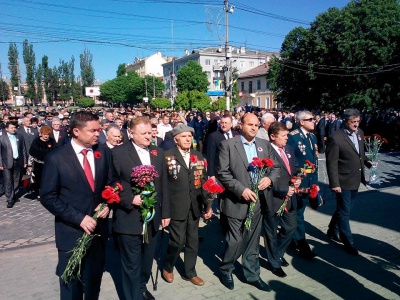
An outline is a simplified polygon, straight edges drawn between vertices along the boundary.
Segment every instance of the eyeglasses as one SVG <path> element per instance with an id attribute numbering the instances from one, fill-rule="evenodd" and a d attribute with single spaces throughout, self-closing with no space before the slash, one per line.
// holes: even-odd
<path id="1" fill-rule="evenodd" d="M 304 121 L 310 121 L 308 122 L 316 121 L 316 119 L 314 118 L 310 118 L 306 119 L 301 119 Z"/>

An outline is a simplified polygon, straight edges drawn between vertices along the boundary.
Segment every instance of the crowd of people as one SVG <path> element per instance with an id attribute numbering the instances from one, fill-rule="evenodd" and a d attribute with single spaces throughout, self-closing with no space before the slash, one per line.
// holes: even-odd
<path id="1" fill-rule="evenodd" d="M 269 291 L 269 287 L 260 276 L 259 252 L 260 238 L 264 241 L 270 272 L 279 277 L 285 277 L 287 273 L 281 268 L 289 265 L 284 256 L 286 249 L 291 246 L 303 258 L 310 260 L 317 256 L 306 240 L 304 213 L 309 204 L 314 210 L 323 203 L 319 196 L 311 198 L 309 190 L 318 185 L 318 155 L 325 152 L 330 187 L 336 195 L 337 207 L 329 225 L 328 238 L 344 245 L 344 250 L 353 255 L 358 255 L 352 236 L 349 219 L 360 183 L 365 182 L 364 167 L 372 166 L 364 151 L 362 124 L 369 130 L 370 123 L 387 120 L 381 114 L 364 116 L 356 109 L 348 108 L 338 117 L 332 113 L 317 114 L 306 110 L 293 113 L 282 111 L 266 111 L 250 112 L 238 107 L 233 114 L 227 111 L 196 112 L 192 111 L 151 111 L 127 108 L 114 109 L 83 109 L 71 112 L 64 108 L 37 111 L 30 108 L 14 111 L 4 108 L 2 112 L 0 147 L 1 192 L 5 193 L 8 208 L 12 208 L 18 200 L 20 180 L 23 174 L 29 174 L 31 183 L 29 189 L 55 217 L 56 244 L 59 258 L 56 274 L 61 276 L 66 267 L 73 248 L 83 233 L 99 235 L 94 238 L 82 261 L 81 278 L 76 278 L 66 285 L 60 276 L 60 299 L 90 299 L 98 299 L 105 258 L 105 246 L 108 236 L 108 216 L 111 208 L 113 231 L 121 259 L 123 295 L 125 299 L 154 299 L 147 287 L 150 276 L 160 230 L 167 228 L 169 235 L 169 243 L 161 272 L 165 282 L 173 283 L 176 260 L 184 249 L 183 278 L 200 287 L 206 283 L 196 272 L 199 239 L 198 230 L 200 218 L 209 219 L 214 213 L 207 201 L 210 195 L 201 187 L 208 178 L 225 188 L 217 197 L 221 228 L 225 237 L 225 248 L 220 267 L 220 281 L 227 289 L 234 289 L 233 271 L 237 260 L 241 256 L 244 277 L 248 283 L 263 291 Z M 142 195 L 133 192 L 131 175 L 134 167 L 152 165 L 158 174 L 154 181 L 156 194 L 155 215 L 145 225 L 141 215 Z M 121 183 L 120 202 L 101 211 L 96 221 L 92 216 L 102 205 L 102 192 L 106 186 L 114 186 Z M 273 163 L 255 185 L 252 163 L 254 158 L 270 159 Z M 144 224 L 149 239 L 144 242 Z M 250 203 L 255 203 L 250 214 L 249 209 Z"/>

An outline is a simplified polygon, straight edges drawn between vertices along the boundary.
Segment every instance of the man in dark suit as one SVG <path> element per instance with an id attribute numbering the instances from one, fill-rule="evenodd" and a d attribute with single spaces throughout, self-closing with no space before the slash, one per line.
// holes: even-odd
<path id="1" fill-rule="evenodd" d="M 315 132 L 317 138 L 318 152 L 322 154 L 325 152 L 326 144 L 325 146 L 326 136 L 326 124 L 328 115 L 326 112 L 320 119 L 316 125 Z"/>
<path id="2" fill-rule="evenodd" d="M 315 119 L 310 111 L 302 111 L 298 112 L 296 121 L 297 127 L 288 134 L 288 143 L 294 150 L 296 159 L 298 164 L 301 168 L 309 161 L 316 166 L 315 171 L 308 170 L 307 176 L 301 182 L 300 188 L 310 188 L 314 184 L 318 184 L 318 160 L 317 141 L 315 136 L 312 132 L 315 126 Z M 301 256 L 307 259 L 313 259 L 316 255 L 311 249 L 306 240 L 305 231 L 305 224 L 304 215 L 305 209 L 309 200 L 309 196 L 306 194 L 296 194 L 297 202 L 297 228 L 294 237 L 294 243 Z"/>
<path id="3" fill-rule="evenodd" d="M 66 144 L 68 141 L 67 132 L 65 131 L 60 130 L 61 128 L 61 120 L 57 117 L 53 117 L 51 126 L 52 128 L 52 132 L 50 135 L 55 141 L 55 149 L 59 148 Z"/>
<path id="4" fill-rule="evenodd" d="M 100 122 L 101 129 L 99 133 L 99 144 L 105 144 L 107 141 L 106 132 L 107 128 L 110 124 L 109 120 L 107 119 L 102 119 Z"/>
<path id="5" fill-rule="evenodd" d="M 364 132 L 359 128 L 360 118 L 360 114 L 358 110 L 350 108 L 345 110 L 343 116 L 343 124 L 342 128 L 335 132 L 328 141 L 326 153 L 326 162 L 330 188 L 336 193 L 337 206 L 330 222 L 327 234 L 330 239 L 343 242 L 346 251 L 353 255 L 359 255 L 358 251 L 353 245 L 353 239 L 349 221 L 351 210 L 355 203 L 355 197 L 361 182 L 365 185 L 364 165 L 370 168 L 372 163 L 365 157 L 364 146 Z"/>
<path id="6" fill-rule="evenodd" d="M 333 134 L 336 131 L 340 128 L 340 123 L 337 119 L 335 114 L 331 113 L 330 116 L 330 118 L 327 123 L 326 128 L 326 134 L 328 140 Z"/>
<path id="7" fill-rule="evenodd" d="M 256 115 L 249 113 L 242 117 L 241 122 L 241 135 L 221 142 L 219 153 L 219 165 L 218 178 L 224 186 L 226 190 L 221 197 L 221 210 L 226 216 L 226 226 L 228 229 L 226 233 L 226 243 L 225 252 L 220 266 L 221 276 L 221 282 L 229 289 L 234 289 L 234 284 L 232 274 L 234 268 L 234 264 L 241 254 L 244 276 L 247 282 L 259 289 L 268 291 L 269 287 L 260 277 L 259 250 L 259 243 L 262 224 L 261 217 L 260 202 L 273 196 L 269 187 L 276 181 L 279 174 L 279 168 L 274 168 L 261 179 L 258 185 L 260 191 L 259 195 L 255 194 L 252 189 L 251 175 L 249 171 L 249 165 L 252 161 L 254 157 L 265 158 L 269 158 L 273 157 L 273 150 L 269 142 L 255 137 L 257 133 L 259 125 L 259 121 Z M 255 202 L 254 215 L 251 219 L 251 226 L 250 230 L 244 229 L 244 225 L 248 211 L 250 201 Z"/>
<path id="8" fill-rule="evenodd" d="M 23 137 L 16 132 L 16 128 L 17 124 L 13 122 L 6 122 L 5 131 L 0 137 L 0 168 L 3 172 L 3 180 L 5 193 L 7 200 L 7 208 L 12 208 L 17 200 L 16 195 L 19 189 L 20 180 L 22 175 L 22 170 L 27 167 L 27 163 L 28 157 Z"/>
<path id="9" fill-rule="evenodd" d="M 289 265 L 284 258 L 284 254 L 295 232 L 297 223 L 296 218 L 296 211 L 297 203 L 296 198 L 292 198 L 295 191 L 294 185 L 299 186 L 300 180 L 295 183 L 291 183 L 291 178 L 296 175 L 298 171 L 298 167 L 293 148 L 289 145 L 286 146 L 289 132 L 285 124 L 278 122 L 273 122 L 270 126 L 268 131 L 272 147 L 274 150 L 274 160 L 280 168 L 280 175 L 272 187 L 273 193 L 273 197 L 267 199 L 266 205 L 262 206 L 263 214 L 263 227 L 266 234 L 266 249 L 268 261 L 270 265 L 270 271 L 278 277 L 286 277 L 286 273 L 280 267 Z M 287 197 L 288 201 L 286 207 L 287 211 L 284 212 L 282 216 L 275 215 Z M 282 228 L 278 231 L 278 226 Z"/>
<path id="10" fill-rule="evenodd" d="M 205 200 L 202 193 L 202 185 L 205 180 L 205 164 L 201 152 L 191 149 L 193 139 L 194 129 L 186 125 L 182 124 L 175 127 L 172 131 L 176 145 L 175 147 L 165 152 L 168 168 L 168 182 L 170 202 L 171 221 L 169 225 L 170 238 L 166 256 L 164 262 L 163 278 L 169 283 L 173 283 L 174 277 L 173 270 L 177 259 L 184 246 L 185 251 L 184 260 L 184 273 L 183 278 L 196 285 L 203 286 L 204 282 L 197 274 L 195 267 L 197 259 L 198 249 L 198 230 L 200 217 L 206 204 Z M 211 206 L 204 216 L 206 220 L 211 217 L 212 211 Z"/>
<path id="11" fill-rule="evenodd" d="M 158 125 L 152 124 L 152 135 L 151 144 L 154 146 L 161 147 L 162 142 L 163 144 L 163 139 L 157 136 L 158 135 L 158 131 L 157 126 Z"/>
<path id="12" fill-rule="evenodd" d="M 209 177 L 213 177 L 217 176 L 218 171 L 219 157 L 219 147 L 222 141 L 232 138 L 238 134 L 234 131 L 232 129 L 233 124 L 231 115 L 223 115 L 220 121 L 220 129 L 212 133 L 208 136 L 207 143 L 207 159 L 208 163 L 207 174 Z"/>
<path id="13" fill-rule="evenodd" d="M 33 140 L 40 135 L 37 128 L 32 128 L 31 125 L 31 121 L 29 117 L 26 116 L 23 118 L 22 125 L 18 128 L 17 133 L 20 135 L 24 138 L 25 147 L 27 152 L 28 153 Z"/>
<path id="14" fill-rule="evenodd" d="M 97 222 L 91 217 L 104 201 L 100 195 L 106 185 L 114 186 L 117 181 L 117 175 L 113 164 L 111 151 L 105 147 L 97 147 L 100 124 L 96 115 L 82 111 L 73 115 L 71 119 L 71 128 L 73 137 L 71 143 L 48 154 L 45 159 L 42 181 L 40 192 L 42 205 L 55 216 L 55 237 L 59 260 L 56 271 L 57 276 L 61 276 L 66 267 L 73 248 L 84 233 L 101 235 L 94 238 L 83 259 L 80 279 L 74 279 L 67 285 L 60 279 L 60 299 L 83 299 L 83 293 L 86 299 L 98 299 L 105 260 L 105 248 L 108 230 L 107 218 L 109 211 L 108 207 L 99 213 Z"/>
<path id="15" fill-rule="evenodd" d="M 116 208 L 114 218 L 114 231 L 118 236 L 123 273 L 122 278 L 122 282 L 124 293 L 126 299 L 154 299 L 146 286 L 149 280 L 155 251 L 157 244 L 157 235 L 160 224 L 164 227 L 168 226 L 170 219 L 170 213 L 167 183 L 167 167 L 164 155 L 164 151 L 160 148 L 151 145 L 151 125 L 148 117 L 138 117 L 131 121 L 128 130 L 132 140 L 112 149 L 115 165 L 120 177 L 124 189 L 121 195 L 121 202 Z M 133 193 L 131 186 L 131 180 L 132 168 L 141 165 L 153 165 L 159 174 L 154 183 L 157 194 L 157 201 L 155 207 L 156 212 L 153 220 L 148 223 L 148 233 L 149 243 L 143 243 L 142 235 L 143 229 L 143 221 L 141 218 L 140 206 L 142 202 L 141 196 Z"/>

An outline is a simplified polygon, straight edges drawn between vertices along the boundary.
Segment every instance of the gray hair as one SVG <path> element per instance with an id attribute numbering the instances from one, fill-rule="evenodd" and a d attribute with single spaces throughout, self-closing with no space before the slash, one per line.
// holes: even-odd
<path id="1" fill-rule="evenodd" d="M 106 129 L 106 131 L 105 129 L 107 136 L 108 134 L 108 133 L 111 129 L 115 129 L 119 131 L 121 131 L 119 127 L 120 126 L 118 126 L 115 124 L 110 124 Z"/>
<path id="2" fill-rule="evenodd" d="M 305 110 L 303 111 L 299 111 L 297 114 L 296 119 L 296 123 L 300 123 L 301 120 L 305 119 L 307 115 L 314 115 L 309 111 Z"/>
<path id="3" fill-rule="evenodd" d="M 61 119 L 57 117 L 53 117 L 52 119 L 52 123 L 56 122 L 60 122 L 61 124 Z"/>
<path id="4" fill-rule="evenodd" d="M 343 120 L 347 120 L 351 117 L 360 117 L 360 113 L 357 109 L 353 108 L 347 108 L 349 109 L 345 109 L 343 115 Z"/>
<path id="5" fill-rule="evenodd" d="M 265 123 L 269 121 L 272 122 L 274 122 L 276 120 L 273 114 L 269 113 L 265 113 L 261 118 L 261 123 Z"/>

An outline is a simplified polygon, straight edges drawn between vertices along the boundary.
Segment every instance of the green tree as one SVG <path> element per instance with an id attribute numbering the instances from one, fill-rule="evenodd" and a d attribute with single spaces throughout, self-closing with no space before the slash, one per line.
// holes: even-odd
<path id="1" fill-rule="evenodd" d="M 363 109 L 399 106 L 397 100 L 400 93 L 400 87 L 398 83 L 400 74 L 396 66 L 400 63 L 400 4 L 395 0 L 374 1 L 370 0 L 354 0 L 342 9 L 332 8 L 318 16 L 308 29 L 299 27 L 292 30 L 286 37 L 282 45 L 280 59 L 270 60 L 270 69 L 267 79 L 271 88 L 276 94 L 277 100 L 287 106 L 301 106 L 309 108 L 317 107 L 336 110 L 351 106 Z"/>
<path id="2" fill-rule="evenodd" d="M 77 105 L 82 108 L 91 107 L 95 106 L 93 105 L 95 104 L 93 99 L 89 97 L 82 97 L 84 98 L 79 98 L 77 101 Z"/>
<path id="3" fill-rule="evenodd" d="M 146 75 L 142 80 L 142 88 L 143 92 L 141 96 L 139 96 L 141 99 L 146 96 L 151 99 L 152 98 L 154 98 L 161 97 L 165 88 L 165 86 L 163 82 L 158 78 L 154 76 L 150 75 Z"/>
<path id="4" fill-rule="evenodd" d="M 10 43 L 9 46 L 8 54 L 9 62 L 8 66 L 11 76 L 10 81 L 11 79 L 11 84 L 13 88 L 18 86 L 19 84 L 19 74 L 18 55 L 18 51 L 17 47 L 15 43 Z"/>
<path id="5" fill-rule="evenodd" d="M 226 108 L 226 99 L 224 97 L 220 97 L 219 99 L 213 102 L 212 101 L 211 108 L 213 110 L 219 110 L 217 111 L 225 110 Z"/>
<path id="6" fill-rule="evenodd" d="M 171 107 L 171 101 L 169 99 L 165 98 L 155 98 L 151 100 L 150 101 L 151 108 L 152 107 L 156 109 L 166 109 Z"/>
<path id="7" fill-rule="evenodd" d="M 100 86 L 101 96 L 102 100 L 114 103 L 122 103 L 124 102 L 133 104 L 138 103 L 141 101 L 144 94 L 143 87 L 143 79 L 135 72 L 130 72 L 125 76 L 120 76 L 114 79 L 108 81 L 104 83 Z"/>
<path id="8" fill-rule="evenodd" d="M 46 98 L 48 102 L 51 100 L 52 100 L 52 92 L 50 88 L 51 75 L 52 71 L 49 67 L 48 61 L 48 57 L 46 55 L 42 57 L 42 72 L 43 82 L 43 86 L 46 96 Z"/>
<path id="9" fill-rule="evenodd" d="M 117 77 L 121 76 L 125 76 L 126 72 L 125 65 L 124 63 L 120 64 L 119 63 L 117 71 L 116 74 L 117 72 Z"/>
<path id="10" fill-rule="evenodd" d="M 66 101 L 67 101 L 77 96 L 75 91 L 76 85 L 74 84 L 75 80 L 74 75 L 74 66 L 75 60 L 73 56 L 72 57 L 70 62 L 65 62 L 64 60 L 60 60 L 60 63 L 58 69 L 58 73 L 60 77 L 60 87 L 59 96 L 61 100 Z"/>
<path id="11" fill-rule="evenodd" d="M 37 90 L 36 95 L 36 103 L 34 104 L 42 103 L 43 95 L 43 71 L 42 64 L 39 64 L 36 70 L 35 78 Z"/>
<path id="12" fill-rule="evenodd" d="M 55 66 L 53 68 L 48 70 L 49 72 L 49 87 L 50 96 L 47 100 L 51 105 L 55 105 L 55 101 L 59 99 L 60 83 L 59 69 Z"/>
<path id="13" fill-rule="evenodd" d="M 82 88 L 82 92 L 84 92 L 86 86 L 87 87 L 93 86 L 95 78 L 94 71 L 92 64 L 93 56 L 90 51 L 86 48 L 85 47 L 84 53 L 80 55 L 80 66 L 81 72 Z"/>
<path id="14" fill-rule="evenodd" d="M 210 97 L 203 92 L 202 92 L 194 90 L 193 91 L 189 91 L 189 100 L 191 105 L 191 109 L 196 108 L 197 108 L 197 110 L 204 112 L 210 109 L 211 106 L 210 103 L 211 102 Z"/>
<path id="15" fill-rule="evenodd" d="M 7 83 L 1 78 L 0 79 L 0 100 L 2 103 L 3 104 L 8 100 L 9 94 L 9 87 Z"/>
<path id="16" fill-rule="evenodd" d="M 35 70 L 36 62 L 35 55 L 32 44 L 29 44 L 27 39 L 25 39 L 23 43 L 23 57 L 26 69 L 26 83 L 28 87 L 26 91 L 25 92 L 25 96 L 32 100 L 36 99 L 35 78 Z"/>
<path id="17" fill-rule="evenodd" d="M 191 91 L 195 90 L 203 92 L 206 92 L 209 84 L 208 79 L 206 72 L 203 72 L 202 67 L 194 61 L 189 61 L 186 65 L 181 68 L 177 73 L 177 84 L 178 92 L 187 91 Z"/>
<path id="18" fill-rule="evenodd" d="M 189 91 L 185 91 L 178 93 L 178 94 L 175 99 L 174 106 L 175 109 L 180 109 L 187 110 L 191 109 L 191 106 L 189 98 Z"/>

